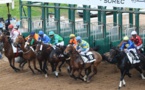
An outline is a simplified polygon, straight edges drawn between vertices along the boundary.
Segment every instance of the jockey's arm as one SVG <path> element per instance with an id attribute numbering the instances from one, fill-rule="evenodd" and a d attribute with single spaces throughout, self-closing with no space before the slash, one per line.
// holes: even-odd
<path id="1" fill-rule="evenodd" d="M 142 44 L 142 40 L 140 36 L 138 36 L 138 38 L 139 42 L 138 42 L 137 46 L 140 46 Z"/>
<path id="2" fill-rule="evenodd" d="M 129 42 L 128 41 L 129 45 L 127 48 L 127 49 L 134 48 L 134 43 L 130 41 Z"/>
<path id="3" fill-rule="evenodd" d="M 125 43 L 123 41 L 122 44 L 120 48 L 121 51 L 123 51 L 125 46 Z"/>
<path id="4" fill-rule="evenodd" d="M 30 35 L 29 35 L 24 39 L 27 41 L 29 39 Z"/>

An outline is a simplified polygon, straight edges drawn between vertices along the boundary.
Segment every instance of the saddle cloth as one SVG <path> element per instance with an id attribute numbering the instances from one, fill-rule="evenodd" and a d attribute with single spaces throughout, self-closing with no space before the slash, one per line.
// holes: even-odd
<path id="1" fill-rule="evenodd" d="M 131 64 L 133 64 L 140 63 L 139 56 L 138 58 L 137 52 L 132 49 L 133 53 L 134 51 L 135 56 L 130 52 L 129 51 L 126 53 L 129 60 Z"/>
<path id="2" fill-rule="evenodd" d="M 13 53 L 24 52 L 22 50 L 18 50 L 18 48 L 16 48 L 12 43 L 11 46 L 12 44 Z"/>
<path id="3" fill-rule="evenodd" d="M 97 60 L 96 59 L 94 59 L 94 57 L 92 56 L 93 54 L 92 52 L 88 52 L 86 53 L 86 56 L 83 55 L 81 55 L 82 59 L 83 59 L 84 63 L 91 63 Z M 89 57 L 88 59 L 87 57 Z M 87 57 L 86 56 L 87 56 Z"/>

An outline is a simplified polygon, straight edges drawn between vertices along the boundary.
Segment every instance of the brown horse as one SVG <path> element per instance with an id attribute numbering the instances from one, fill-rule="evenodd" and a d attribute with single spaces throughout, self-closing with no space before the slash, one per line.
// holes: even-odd
<path id="1" fill-rule="evenodd" d="M 36 63 L 36 55 L 33 49 L 33 48 L 28 46 L 27 48 L 23 47 L 25 46 L 25 38 L 24 40 L 23 36 L 19 35 L 16 39 L 15 43 L 20 45 L 20 47 L 23 51 L 23 57 L 26 61 L 27 59 L 28 65 L 28 66 L 33 73 L 34 74 L 35 73 L 30 64 L 31 61 L 33 61 L 33 63 L 34 69 L 38 71 L 38 72 L 42 72 L 38 69 L 37 70 Z"/>
<path id="2" fill-rule="evenodd" d="M 7 58 L 8 58 L 10 66 L 15 70 L 13 71 L 17 71 L 16 72 L 21 70 L 15 67 L 15 57 L 20 56 L 22 57 L 22 53 L 13 53 L 12 44 L 10 40 L 10 37 L 4 34 L 3 33 L 0 37 L 0 42 L 3 42 L 4 46 L 4 53 Z M 21 64 L 23 63 L 20 63 L 19 67 L 21 67 Z"/>
<path id="3" fill-rule="evenodd" d="M 100 63 L 101 63 L 102 59 L 101 55 L 98 53 L 94 51 L 91 51 L 93 54 L 96 60 L 94 62 L 90 63 L 84 63 L 84 62 L 81 56 L 72 45 L 69 44 L 66 48 L 64 52 L 66 54 L 70 54 L 71 62 L 70 60 L 71 69 L 72 69 L 70 74 L 71 76 L 72 77 L 76 79 L 80 79 L 85 81 L 90 82 L 91 78 L 96 74 L 97 74 L 97 68 Z M 82 76 L 82 71 L 85 70 L 85 77 L 84 75 L 83 80 L 81 76 Z M 77 70 L 78 72 L 77 76 L 74 75 L 74 74 Z M 91 73 L 91 68 L 93 71 L 92 75 Z"/>

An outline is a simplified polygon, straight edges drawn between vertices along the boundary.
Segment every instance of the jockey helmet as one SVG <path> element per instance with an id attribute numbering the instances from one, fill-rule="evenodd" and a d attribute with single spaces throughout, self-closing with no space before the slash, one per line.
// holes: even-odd
<path id="1" fill-rule="evenodd" d="M 30 35 L 34 35 L 35 33 L 33 30 L 30 34 Z"/>
<path id="2" fill-rule="evenodd" d="M 129 39 L 129 37 L 128 36 L 124 36 L 123 39 L 124 41 L 128 41 Z"/>
<path id="3" fill-rule="evenodd" d="M 11 23 L 8 27 L 9 29 L 13 29 L 14 27 Z"/>
<path id="4" fill-rule="evenodd" d="M 49 34 L 49 36 L 56 34 L 52 31 L 50 31 Z"/>
<path id="5" fill-rule="evenodd" d="M 132 35 L 136 35 L 138 33 L 136 31 L 132 31 L 131 34 Z"/>
<path id="6" fill-rule="evenodd" d="M 81 42 L 81 40 L 82 40 L 80 36 L 78 36 L 77 35 L 76 40 Z"/>
<path id="7" fill-rule="evenodd" d="M 75 36 L 75 34 L 70 34 L 70 38 L 76 37 Z"/>
<path id="8" fill-rule="evenodd" d="M 37 34 L 42 35 L 45 33 L 42 31 L 43 30 L 39 31 L 39 33 Z"/>

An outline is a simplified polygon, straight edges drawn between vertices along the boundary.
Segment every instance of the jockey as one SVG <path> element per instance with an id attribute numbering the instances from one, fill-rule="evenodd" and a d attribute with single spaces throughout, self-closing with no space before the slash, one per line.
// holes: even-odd
<path id="1" fill-rule="evenodd" d="M 138 50 L 142 48 L 143 46 L 142 40 L 140 36 L 136 34 L 138 33 L 136 31 L 132 31 L 131 33 L 132 37 L 130 39 L 134 42 L 135 46 L 137 49 Z"/>
<path id="2" fill-rule="evenodd" d="M 16 38 L 20 35 L 22 34 L 17 30 L 15 28 L 11 23 L 8 27 L 10 34 L 10 39 L 8 39 L 12 42 L 10 43 L 13 43 L 15 42 Z M 21 52 L 23 52 L 15 47 L 14 46 L 13 44 L 12 44 L 13 52 L 14 53 Z"/>
<path id="3" fill-rule="evenodd" d="M 76 49 L 77 43 L 77 42 L 76 38 L 74 34 L 70 34 L 70 39 L 69 43 L 72 44 L 73 44 L 73 45 Z"/>
<path id="4" fill-rule="evenodd" d="M 50 30 L 49 35 L 51 39 L 50 43 L 53 45 L 57 45 L 64 46 L 64 42 L 62 37 L 57 34 L 55 34 L 52 30 L 51 32 Z"/>
<path id="5" fill-rule="evenodd" d="M 45 45 L 46 44 L 50 43 L 50 38 L 45 34 L 44 33 L 41 29 L 38 34 L 39 34 L 39 38 L 38 41 L 42 41 Z"/>
<path id="6" fill-rule="evenodd" d="M 24 39 L 28 40 L 31 36 L 32 37 L 36 40 L 38 41 L 39 37 L 39 35 L 33 31 L 32 31 L 29 36 L 28 36 Z"/>
<path id="7" fill-rule="evenodd" d="M 137 51 L 136 51 L 136 48 L 133 42 L 131 40 L 130 41 L 128 36 L 126 36 L 123 38 L 122 46 L 120 47 L 121 51 L 125 51 L 126 54 L 126 53 L 131 63 L 135 62 L 134 63 L 137 63 L 140 62 L 139 57 L 138 57 Z M 132 60 L 132 57 L 134 57 L 134 59 Z M 134 56 L 131 56 L 131 54 Z M 130 54 L 130 53 L 132 53 Z M 133 61 L 133 60 L 135 60 Z"/>
<path id="8" fill-rule="evenodd" d="M 14 42 L 15 42 L 16 39 L 18 35 L 21 35 L 21 33 L 17 30 L 15 28 L 11 23 L 8 27 L 10 33 L 10 37 L 13 43 Z"/>
<path id="9" fill-rule="evenodd" d="M 77 36 L 76 38 L 78 45 L 77 46 L 77 50 L 81 55 L 85 55 L 89 50 L 90 46 L 89 47 L 88 41 L 87 43 L 84 39 L 83 41 L 80 36 Z"/>

